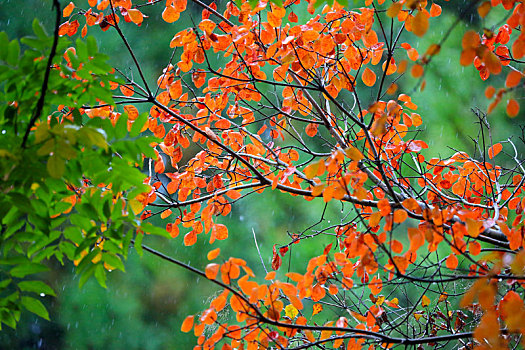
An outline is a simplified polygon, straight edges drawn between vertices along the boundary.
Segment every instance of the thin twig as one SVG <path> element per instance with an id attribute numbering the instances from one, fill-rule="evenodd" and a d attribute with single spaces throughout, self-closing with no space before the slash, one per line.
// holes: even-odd
<path id="1" fill-rule="evenodd" d="M 58 0 L 53 0 L 53 8 L 55 8 L 56 16 L 54 34 L 53 42 L 50 54 L 48 59 L 41 90 L 39 99 L 36 106 L 32 117 L 26 129 L 21 146 L 23 148 L 25 148 L 30 132 L 32 128 L 36 122 L 41 116 L 43 108 L 48 85 L 50 73 L 52 68 L 52 62 L 55 55 L 58 43 L 59 35 L 59 30 L 61 14 L 60 4 Z"/>

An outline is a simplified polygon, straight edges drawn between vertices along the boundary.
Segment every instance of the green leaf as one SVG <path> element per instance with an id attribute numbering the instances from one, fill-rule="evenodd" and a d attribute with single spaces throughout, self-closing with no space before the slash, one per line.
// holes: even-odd
<path id="1" fill-rule="evenodd" d="M 29 37 L 25 37 L 20 39 L 21 43 L 28 46 L 40 51 L 44 51 L 46 47 L 46 43 L 36 38 Z"/>
<path id="2" fill-rule="evenodd" d="M 25 264 L 18 265 L 14 267 L 14 268 L 10 270 L 10 273 L 13 277 L 22 278 L 28 275 L 33 274 L 49 270 L 49 268 L 41 264 L 35 263 L 23 263 Z"/>
<path id="3" fill-rule="evenodd" d="M 69 260 L 74 260 L 75 258 L 75 251 L 76 247 L 71 243 L 66 241 L 63 241 L 59 243 L 59 248 L 60 252 L 61 253 L 65 254 Z M 59 252 L 56 252 L 57 255 Z"/>
<path id="4" fill-rule="evenodd" d="M 17 40 L 13 40 L 8 44 L 7 49 L 7 56 L 6 60 L 9 65 L 13 66 L 17 66 L 19 62 L 20 50 L 20 46 L 18 41 Z"/>
<path id="5" fill-rule="evenodd" d="M 93 274 L 96 267 L 96 265 L 90 265 L 89 268 L 84 271 L 80 277 L 79 282 L 79 288 L 83 288 L 82 287 L 88 280 Z"/>
<path id="6" fill-rule="evenodd" d="M 42 123 L 36 128 L 35 135 L 35 144 L 39 144 L 40 143 L 49 137 L 49 131 L 48 124 L 46 123 Z"/>
<path id="7" fill-rule="evenodd" d="M 57 146 L 56 150 L 56 154 L 60 156 L 62 158 L 69 160 L 77 157 L 77 153 L 75 149 L 68 144 L 65 140 L 59 140 Z"/>
<path id="8" fill-rule="evenodd" d="M 96 40 L 93 36 L 88 36 L 86 40 L 88 53 L 89 56 L 94 56 L 98 53 L 98 49 L 97 45 Z"/>
<path id="9" fill-rule="evenodd" d="M 48 37 L 45 31 L 45 30 L 37 19 L 35 18 L 32 23 L 32 25 L 33 31 L 38 38 L 44 40 L 44 39 L 48 39 Z"/>
<path id="10" fill-rule="evenodd" d="M 97 211 L 94 206 L 90 203 L 80 203 L 82 204 L 77 204 L 75 207 L 79 213 L 85 217 L 95 220 L 99 218 L 99 215 Z"/>
<path id="11" fill-rule="evenodd" d="M 126 136 L 127 132 L 127 123 L 128 117 L 124 114 L 122 114 L 119 118 L 116 124 L 114 129 L 115 133 L 115 138 L 118 139 L 122 139 Z"/>
<path id="12" fill-rule="evenodd" d="M 47 295 L 56 296 L 56 294 L 50 286 L 49 286 L 45 283 L 41 281 L 36 280 L 34 281 L 23 281 L 19 283 L 18 284 L 18 288 L 19 287 L 21 291 L 37 293 L 38 294 L 43 293 Z"/>
<path id="13" fill-rule="evenodd" d="M 107 150 L 108 147 L 104 131 L 101 129 L 96 130 L 90 127 L 84 127 L 79 134 L 79 138 L 87 145 L 94 145 Z"/>
<path id="14" fill-rule="evenodd" d="M 6 309 L 4 309 L 0 311 L 0 318 L 1 322 L 5 323 L 5 324 L 14 329 L 16 329 L 16 320 L 10 311 Z"/>
<path id="15" fill-rule="evenodd" d="M 6 288 L 11 282 L 13 280 L 9 279 L 4 280 L 0 281 L 0 290 L 2 290 Z"/>
<path id="16" fill-rule="evenodd" d="M 4 32 L 0 32 L 0 47 L 5 49 L 0 50 L 0 60 L 5 60 L 7 56 L 8 52 L 7 48 L 9 40 L 7 34 Z"/>
<path id="17" fill-rule="evenodd" d="M 140 257 L 141 255 L 142 257 L 143 253 L 142 242 L 144 234 L 142 233 L 138 233 L 135 238 L 134 245 L 135 248 Z"/>
<path id="18" fill-rule="evenodd" d="M 49 320 L 49 315 L 47 310 L 43 304 L 38 300 L 34 298 L 25 296 L 24 295 L 21 299 L 21 303 L 24 308 L 33 313 L 47 320 Z"/>
<path id="19" fill-rule="evenodd" d="M 78 38 L 76 42 L 76 53 L 78 57 L 82 62 L 86 62 L 89 60 L 88 53 L 88 49 L 86 44 L 79 38 Z"/>
<path id="20" fill-rule="evenodd" d="M 46 166 L 49 174 L 50 174 L 50 176 L 57 179 L 61 178 L 65 171 L 65 160 L 61 158 L 56 155 L 53 155 L 49 157 L 49 158 Z"/>
<path id="21" fill-rule="evenodd" d="M 48 139 L 37 151 L 37 155 L 39 156 L 43 156 L 51 154 L 54 151 L 55 147 L 55 140 L 53 139 Z"/>
<path id="22" fill-rule="evenodd" d="M 95 269 L 95 274 L 94 272 L 95 277 L 101 287 L 102 286 L 103 288 L 107 288 L 106 282 L 107 276 L 106 271 L 103 265 L 104 264 L 98 264 Z"/>
<path id="23" fill-rule="evenodd" d="M 118 269 L 122 271 L 125 271 L 124 265 L 119 257 L 113 254 L 108 253 L 104 252 L 106 253 L 103 253 L 102 260 L 109 265 L 114 268 Z M 106 245 L 104 245 L 104 248 L 106 248 Z"/>
<path id="24" fill-rule="evenodd" d="M 23 213 L 28 213 L 33 211 L 33 208 L 29 199 L 24 195 L 20 193 L 16 192 L 11 192 L 10 191 L 9 196 L 13 204 L 21 210 L 19 211 L 25 212 Z"/>
<path id="25" fill-rule="evenodd" d="M 141 114 L 140 113 L 138 118 L 134 121 L 131 128 L 130 135 L 132 137 L 137 137 L 145 124 L 148 118 L 148 114 L 149 113 L 145 112 Z"/>
<path id="26" fill-rule="evenodd" d="M 143 230 L 143 231 L 151 234 L 156 235 L 162 236 L 167 238 L 171 238 L 170 234 L 163 228 L 155 226 L 148 222 L 143 222 L 139 229 Z"/>

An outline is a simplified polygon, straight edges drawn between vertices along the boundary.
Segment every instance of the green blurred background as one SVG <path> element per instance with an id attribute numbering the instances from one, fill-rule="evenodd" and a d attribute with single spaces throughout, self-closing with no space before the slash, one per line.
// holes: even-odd
<path id="1" fill-rule="evenodd" d="M 146 253 L 141 258 L 132 250 L 126 263 L 126 273 L 112 272 L 108 279 L 108 288 L 104 289 L 92 280 L 80 289 L 72 266 L 54 266 L 52 272 L 43 276 L 57 292 L 58 298 L 44 297 L 45 301 L 50 310 L 51 323 L 25 312 L 17 329 L 4 328 L 0 333 L 0 349 L 191 349 L 195 343 L 194 335 L 180 333 L 180 324 L 187 315 L 202 311 L 217 290 L 212 284 Z M 424 123 L 418 138 L 426 141 L 430 147 L 424 154 L 443 157 L 453 154 L 451 147 L 472 152 L 474 144 L 470 138 L 476 138 L 479 127 L 471 108 L 486 109 L 488 103 L 482 94 L 485 86 L 472 66 L 463 69 L 458 63 L 461 47 L 461 38 L 467 26 L 482 27 L 476 16 L 469 15 L 452 32 L 439 54 L 426 70 L 426 89 L 422 92 L 414 89 L 417 82 L 407 74 L 398 81 L 400 91 L 411 92 L 412 100 L 417 104 Z M 230 238 L 210 246 L 202 236 L 194 247 L 184 247 L 182 241 L 185 231 L 173 241 L 146 236 L 145 243 L 167 254 L 201 269 L 207 264 L 205 253 L 220 246 L 222 259 L 234 256 L 245 259 L 259 277 L 265 275 L 253 238 L 255 232 L 263 259 L 269 269 L 273 244 L 283 244 L 289 241 L 288 233 L 303 231 L 318 220 L 324 208 L 323 201 L 308 202 L 270 190 L 261 195 L 251 196 L 238 202 L 228 216 L 220 220 L 229 227 Z M 149 83 L 153 86 L 172 53 L 168 43 L 177 32 L 200 21 L 200 9 L 189 3 L 189 10 L 174 24 L 166 24 L 161 18 L 162 3 L 143 10 L 148 16 L 140 28 L 130 23 L 123 26 L 124 32 L 141 63 Z M 0 31 L 6 31 L 11 39 L 31 34 L 31 22 L 36 16 L 51 33 L 54 20 L 50 1 L 32 0 L 1 0 L 0 5 Z M 438 42 L 455 20 L 462 7 L 469 5 L 468 1 L 438 2 L 444 9 L 442 18 L 431 20 L 431 30 L 422 41 L 406 34 L 401 42 L 410 42 L 422 53 L 431 43 Z M 108 54 L 113 65 L 133 75 L 138 81 L 138 75 L 129 56 L 113 31 L 102 32 L 91 27 L 88 34 L 96 37 L 101 51 Z M 516 133 L 518 123 L 523 121 L 521 113 L 516 119 L 507 119 L 501 106 L 488 118 L 493 126 L 493 140 L 502 140 Z M 325 244 L 322 239 L 301 243 L 301 250 L 296 249 L 287 254 L 282 265 L 294 269 L 294 262 L 308 259 L 320 253 L 320 248 Z M 341 220 L 341 206 L 329 205 L 325 219 L 338 224 Z M 491 77 L 495 85 L 502 85 L 503 77 Z M 374 94 L 367 92 L 360 94 L 370 100 Z M 153 223 L 164 225 L 159 218 L 154 218 Z M 219 8 L 225 6 L 225 2 L 219 2 Z"/>

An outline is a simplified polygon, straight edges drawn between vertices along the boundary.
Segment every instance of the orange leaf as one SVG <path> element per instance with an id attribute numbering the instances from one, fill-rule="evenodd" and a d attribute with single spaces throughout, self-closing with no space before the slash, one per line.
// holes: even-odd
<path id="1" fill-rule="evenodd" d="M 178 80 L 169 86 L 169 94 L 171 99 L 175 100 L 179 98 L 182 94 L 182 87 L 181 82 L 182 81 Z"/>
<path id="2" fill-rule="evenodd" d="M 125 105 L 124 108 L 124 110 L 128 116 L 128 119 L 131 120 L 135 120 L 138 118 L 139 114 L 139 113 L 136 107 L 132 105 Z"/>
<path id="3" fill-rule="evenodd" d="M 417 201 L 413 198 L 408 198 L 403 201 L 402 204 L 405 208 L 411 211 L 416 211 L 414 210 L 419 209 L 419 205 Z"/>
<path id="4" fill-rule="evenodd" d="M 270 273 L 269 271 L 265 277 L 265 280 L 271 280 L 275 278 L 276 272 L 274 271 L 270 271 Z"/>
<path id="5" fill-rule="evenodd" d="M 473 242 L 469 242 L 469 250 L 470 254 L 475 256 L 479 255 L 481 251 L 481 247 L 480 243 L 476 241 L 471 241 Z"/>
<path id="6" fill-rule="evenodd" d="M 194 321 L 194 316 L 187 316 L 183 322 L 181 327 L 181 331 L 185 333 L 186 333 L 190 332 L 193 327 Z"/>
<path id="7" fill-rule="evenodd" d="M 129 9 L 128 12 L 128 14 L 133 23 L 134 23 L 138 25 L 142 25 L 141 24 L 143 21 L 144 16 L 139 10 L 135 9 Z"/>
<path id="8" fill-rule="evenodd" d="M 464 49 L 473 48 L 477 48 L 480 44 L 481 43 L 480 39 L 479 34 L 472 30 L 470 30 L 466 32 L 465 33 L 462 40 L 462 48 Z"/>
<path id="9" fill-rule="evenodd" d="M 367 67 L 366 67 L 362 75 L 362 80 L 365 85 L 370 87 L 374 85 L 376 81 L 376 74 L 371 70 Z"/>
<path id="10" fill-rule="evenodd" d="M 166 209 L 168 210 L 164 210 L 161 214 L 161 219 L 164 219 L 168 217 L 172 214 L 172 210 L 170 209 Z"/>
<path id="11" fill-rule="evenodd" d="M 128 97 L 132 96 L 134 93 L 134 88 L 133 86 L 128 84 L 129 85 L 122 85 L 121 84 L 120 89 L 123 94 L 124 95 Z"/>
<path id="12" fill-rule="evenodd" d="M 425 307 L 429 305 L 430 303 L 430 299 L 425 295 L 423 295 L 422 298 L 421 303 L 422 307 Z"/>
<path id="13" fill-rule="evenodd" d="M 220 253 L 220 248 L 216 248 L 208 252 L 207 257 L 208 260 L 212 260 L 216 258 Z"/>
<path id="14" fill-rule="evenodd" d="M 506 78 L 505 85 L 507 88 L 511 88 L 517 86 L 520 82 L 523 76 L 521 72 L 515 70 L 511 70 L 507 76 Z"/>
<path id="15" fill-rule="evenodd" d="M 402 209 L 396 209 L 394 213 L 394 222 L 397 223 L 401 223 L 405 221 L 407 219 L 408 215 L 406 211 Z"/>
<path id="16" fill-rule="evenodd" d="M 172 23 L 178 20 L 180 16 L 180 13 L 171 5 L 169 6 L 167 6 L 163 12 L 162 15 L 163 20 L 167 22 L 168 23 Z"/>
<path id="17" fill-rule="evenodd" d="M 322 304 L 317 303 L 313 305 L 312 310 L 312 316 L 313 316 L 319 313 L 323 310 L 323 308 Z"/>
<path id="18" fill-rule="evenodd" d="M 390 246 L 393 252 L 396 253 L 401 253 L 403 251 L 403 247 L 402 243 L 397 240 L 393 240 L 390 242 Z"/>
<path id="19" fill-rule="evenodd" d="M 325 289 L 318 283 L 312 288 L 312 292 L 311 299 L 314 301 L 318 301 L 325 297 L 326 293 Z"/>
<path id="20" fill-rule="evenodd" d="M 484 2 L 478 6 L 477 10 L 480 17 L 485 18 L 491 9 L 492 8 L 491 3 L 490 1 L 486 1 Z"/>
<path id="21" fill-rule="evenodd" d="M 399 2 L 393 2 L 388 9 L 386 13 L 387 16 L 391 18 L 397 17 L 399 13 L 402 9 L 403 5 L 403 3 Z"/>
<path id="22" fill-rule="evenodd" d="M 491 85 L 489 85 L 485 90 L 485 96 L 487 99 L 491 99 L 496 91 L 496 89 Z M 507 77 L 507 81 L 509 79 L 508 75 Z"/>
<path id="23" fill-rule="evenodd" d="M 356 148 L 352 146 L 350 146 L 344 150 L 347 157 L 354 161 L 359 161 L 363 159 L 364 157 L 362 153 Z"/>
<path id="24" fill-rule="evenodd" d="M 477 221 L 472 219 L 467 218 L 465 221 L 466 221 L 467 231 L 470 237 L 475 238 L 479 235 L 479 230 L 482 226 L 482 222 Z"/>
<path id="25" fill-rule="evenodd" d="M 214 234 L 216 239 L 221 240 L 225 240 L 228 236 L 228 230 L 226 226 L 222 224 L 215 224 L 212 229 L 213 233 L 211 234 Z"/>
<path id="26" fill-rule="evenodd" d="M 215 279 L 219 271 L 220 265 L 215 263 L 211 263 L 206 266 L 205 271 L 206 277 L 209 279 Z"/>
<path id="27" fill-rule="evenodd" d="M 390 215 L 391 210 L 390 203 L 389 205 L 388 199 L 384 198 L 380 200 L 379 199 L 377 206 L 381 213 L 381 216 L 387 216 L 389 213 Z"/>
<path id="28" fill-rule="evenodd" d="M 197 240 L 197 238 L 196 233 L 192 230 L 184 236 L 184 242 L 185 246 L 191 246 L 195 244 Z"/>
<path id="29" fill-rule="evenodd" d="M 432 17 L 436 17 L 440 16 L 442 11 L 441 6 L 435 3 L 432 3 L 430 11 L 430 16 Z"/>
<path id="30" fill-rule="evenodd" d="M 422 232 L 417 228 L 410 228 L 412 227 L 408 228 L 408 235 L 410 242 L 410 251 L 416 252 L 414 251 L 416 251 L 424 244 L 425 240 Z"/>
<path id="31" fill-rule="evenodd" d="M 199 23 L 198 27 L 208 35 L 210 35 L 216 26 L 216 23 L 208 19 L 205 19 Z"/>
<path id="32" fill-rule="evenodd" d="M 318 126 L 318 125 L 314 123 L 311 123 L 307 125 L 305 130 L 308 136 L 312 137 L 316 135 L 317 134 Z"/>
<path id="33" fill-rule="evenodd" d="M 237 199 L 241 197 L 241 193 L 239 191 L 235 190 L 228 190 L 230 191 L 226 192 L 226 195 L 232 199 Z"/>
<path id="34" fill-rule="evenodd" d="M 383 284 L 381 278 L 380 280 L 377 276 L 373 276 L 375 277 L 370 281 L 369 285 L 368 285 L 373 295 L 377 295 L 382 289 Z"/>
<path id="35" fill-rule="evenodd" d="M 507 101 L 506 112 L 508 116 L 512 118 L 518 115 L 520 107 L 518 102 L 514 99 L 512 98 Z"/>
<path id="36" fill-rule="evenodd" d="M 502 65 L 500 60 L 492 51 L 488 50 L 486 50 L 484 56 L 483 55 L 483 60 L 485 64 L 490 73 L 494 74 L 498 74 L 500 73 L 502 69 Z"/>
<path id="37" fill-rule="evenodd" d="M 282 19 L 278 17 L 272 12 L 268 12 L 267 15 L 268 25 L 269 23 L 271 27 L 276 28 L 280 27 L 282 22 Z"/>
<path id="38" fill-rule="evenodd" d="M 493 159 L 496 155 L 500 153 L 502 149 L 502 145 L 500 143 L 496 143 L 488 149 L 488 155 L 490 159 Z"/>
<path id="39" fill-rule="evenodd" d="M 72 2 L 70 2 L 63 10 L 63 17 L 67 17 L 70 16 L 75 7 L 74 3 Z"/>
<path id="40" fill-rule="evenodd" d="M 187 0 L 174 0 L 173 3 L 175 6 L 175 8 L 179 13 L 185 11 L 187 6 Z"/>
<path id="41" fill-rule="evenodd" d="M 424 70 L 423 66 L 419 64 L 415 64 L 412 68 L 411 70 L 411 74 L 414 78 L 418 78 L 422 76 L 424 72 Z"/>
<path id="42" fill-rule="evenodd" d="M 456 268 L 458 265 L 458 259 L 455 254 L 450 254 L 446 261 L 446 264 L 447 268 L 451 269 L 451 270 Z"/>
<path id="43" fill-rule="evenodd" d="M 422 37 L 427 31 L 429 27 L 429 21 L 427 16 L 423 11 L 419 11 L 412 21 L 412 32 L 416 35 L 420 37 Z"/>

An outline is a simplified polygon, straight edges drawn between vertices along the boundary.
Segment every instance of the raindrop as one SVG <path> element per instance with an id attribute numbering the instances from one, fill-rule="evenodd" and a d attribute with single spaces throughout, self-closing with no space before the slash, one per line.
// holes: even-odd
<path id="1" fill-rule="evenodd" d="M 41 298 L 42 297 L 45 297 L 45 293 L 40 293 Z"/>
<path id="2" fill-rule="evenodd" d="M 6 130 L 2 130 L 2 134 L 6 134 L 7 131 Z"/>

